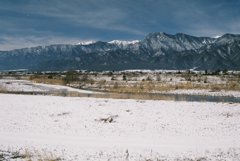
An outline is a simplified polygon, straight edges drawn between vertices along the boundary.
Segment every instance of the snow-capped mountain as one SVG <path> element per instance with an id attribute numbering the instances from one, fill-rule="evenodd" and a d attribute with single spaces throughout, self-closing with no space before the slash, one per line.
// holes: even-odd
<path id="1" fill-rule="evenodd" d="M 76 44 L 77 45 L 87 45 L 92 44 L 97 42 L 93 40 L 88 40 L 90 41 L 81 41 Z"/>
<path id="2" fill-rule="evenodd" d="M 180 33 L 173 35 L 167 34 L 163 32 L 159 32 L 161 33 L 151 33 L 145 37 L 145 39 L 141 42 L 146 48 L 150 48 L 155 51 L 163 50 L 167 50 L 172 49 L 176 51 L 181 51 L 188 50 L 197 49 L 207 44 L 211 44 L 212 43 L 217 39 L 205 37 L 196 37 Z"/>
<path id="3" fill-rule="evenodd" d="M 226 34 L 222 36 L 216 40 L 216 44 L 222 45 L 227 44 L 228 44 L 232 43 L 236 41 L 240 41 L 240 35 L 230 34 Z"/>
<path id="4" fill-rule="evenodd" d="M 99 70 L 114 70 L 137 69 L 192 69 L 193 67 L 197 69 L 227 69 L 240 70 L 240 35 L 226 34 L 218 38 L 202 37 L 193 36 L 180 33 L 173 35 L 161 32 L 157 33 L 149 33 L 143 40 L 125 41 L 115 40 L 108 42 L 96 41 L 98 42 L 86 42 L 75 45 L 58 45 L 42 46 L 30 48 L 18 49 L 10 51 L 0 51 L 0 70 L 14 69 L 18 69 L 22 68 L 32 70 L 71 70 L 76 69 Z"/>
<path id="5" fill-rule="evenodd" d="M 108 43 L 116 45 L 121 48 L 124 49 L 130 48 L 134 49 L 134 47 L 138 46 L 138 45 L 140 41 L 138 40 L 127 41 L 121 40 L 113 40 L 109 42 Z"/>
<path id="6" fill-rule="evenodd" d="M 129 41 L 119 40 L 113 40 L 109 42 L 111 44 L 122 45 L 126 46 L 130 44 L 135 44 L 141 42 L 138 40 Z"/>
<path id="7" fill-rule="evenodd" d="M 215 39 L 222 37 L 219 35 L 217 35 L 212 38 L 217 38 Z"/>

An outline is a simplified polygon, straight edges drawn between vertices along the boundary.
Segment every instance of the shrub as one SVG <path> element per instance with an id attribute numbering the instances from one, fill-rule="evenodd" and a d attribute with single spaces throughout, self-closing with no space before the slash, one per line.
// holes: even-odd
<path id="1" fill-rule="evenodd" d="M 123 77 L 123 81 L 126 81 L 127 79 L 127 77 L 124 73 Z"/>

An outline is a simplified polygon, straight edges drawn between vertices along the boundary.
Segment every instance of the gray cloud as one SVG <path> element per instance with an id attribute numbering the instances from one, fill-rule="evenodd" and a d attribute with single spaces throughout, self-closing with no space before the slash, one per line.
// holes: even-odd
<path id="1" fill-rule="evenodd" d="M 109 7 L 104 0 L 94 1 L 90 0 L 85 4 L 78 0 L 64 1 L 55 0 L 49 1 L 34 1 L 34 0 L 29 3 L 16 6 L 12 8 L 5 8 L 2 5 L 1 9 L 11 11 L 23 13 L 27 15 L 36 15 L 40 16 L 51 17 L 57 19 L 63 23 L 68 24 L 75 26 L 83 26 L 90 27 L 98 29 L 102 29 L 116 31 L 121 31 L 138 35 L 145 35 L 146 33 L 144 32 L 123 24 L 123 21 L 128 18 L 126 14 L 120 9 L 115 6 Z M 21 18 L 17 21 L 23 20 L 26 21 L 28 18 Z M 35 21 L 32 18 L 31 21 Z"/>
<path id="2" fill-rule="evenodd" d="M 10 36 L 2 36 L 0 39 L 0 49 L 3 51 L 11 50 L 13 49 L 30 47 L 35 46 L 43 46 L 51 44 L 76 44 L 80 42 L 89 41 L 91 41 L 86 39 L 84 40 L 74 38 L 60 37 L 45 36 L 43 37 L 28 36 L 24 37 L 17 36 L 15 37 Z"/>
<path id="3" fill-rule="evenodd" d="M 137 0 L 139 1 L 131 0 L 63 0 L 24 0 L 18 1 L 0 0 L 0 35 L 4 41 L 0 41 L 0 50 L 15 47 L 7 44 L 13 44 L 17 47 L 32 46 L 41 45 L 44 38 L 47 39 L 43 41 L 50 44 L 59 40 L 71 43 L 70 39 L 75 40 L 93 39 L 106 41 L 113 39 L 143 39 L 144 35 L 150 32 L 157 32 L 162 31 L 174 34 L 174 33 L 181 32 L 198 36 L 211 36 L 220 35 L 226 33 L 239 33 L 240 29 L 240 9 L 239 11 L 240 1 L 236 0 L 203 0 L 199 1 L 191 0 Z M 35 40 L 32 42 L 23 41 L 29 39 Z M 21 37 L 21 41 L 14 41 L 18 38 Z"/>

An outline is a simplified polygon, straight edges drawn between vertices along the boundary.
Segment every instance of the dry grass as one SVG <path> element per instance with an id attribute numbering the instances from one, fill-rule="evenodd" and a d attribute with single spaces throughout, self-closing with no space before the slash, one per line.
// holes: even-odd
<path id="1" fill-rule="evenodd" d="M 129 93 L 138 94 L 158 92 L 166 92 L 176 90 L 186 90 L 197 89 L 201 90 L 202 89 L 212 91 L 218 91 L 222 90 L 229 91 L 240 91 L 240 75 L 213 75 L 215 76 L 210 75 L 192 74 L 161 74 L 155 75 L 153 74 L 149 76 L 145 74 L 138 74 L 134 73 L 126 76 L 128 81 L 123 81 L 123 79 L 118 79 L 110 80 L 100 76 L 99 77 L 89 74 L 90 75 L 85 75 L 80 78 L 76 81 L 72 81 L 67 84 L 64 80 L 64 76 L 60 75 L 34 75 L 22 77 L 21 79 L 29 80 L 36 83 L 42 83 L 58 85 L 65 85 L 70 86 L 75 88 L 90 89 L 100 91 L 107 91 L 115 93 Z M 131 79 L 136 79 L 135 81 L 129 81 L 130 77 Z M 5 91 L 5 90 L 0 87 L 0 91 Z M 114 77 L 119 77 L 119 75 L 114 75 L 110 77 L 116 76 Z"/>
<path id="2" fill-rule="evenodd" d="M 60 85 L 64 85 L 64 81 L 60 79 L 55 79 L 41 78 L 34 78 L 29 80 L 35 83 L 42 83 L 47 84 Z"/>
<path id="3" fill-rule="evenodd" d="M 141 83 L 137 83 L 126 85 L 128 84 L 120 85 L 116 86 L 110 89 L 111 92 L 124 93 L 143 93 L 154 92 L 158 91 L 159 92 L 164 92 L 179 89 L 196 89 L 197 87 L 198 86 L 191 83 L 186 83 L 172 84 L 168 83 L 154 82 L 139 82 Z"/>
<path id="4" fill-rule="evenodd" d="M 218 91 L 222 90 L 229 91 L 240 91 L 240 85 L 238 82 L 234 81 L 228 82 L 224 84 L 222 83 L 218 84 L 210 83 L 205 83 L 207 84 L 192 82 L 177 83 L 157 82 L 151 81 L 147 81 L 145 82 L 138 82 L 133 84 L 129 84 L 125 83 L 126 84 L 120 84 L 112 86 L 113 87 L 109 86 L 109 91 L 119 93 L 140 93 L 159 92 L 165 92 L 173 90 L 183 90 L 200 89 L 198 90 L 204 89 L 214 91 Z"/>
<path id="5" fill-rule="evenodd" d="M 4 87 L 0 85 L 0 92 L 7 92 L 8 90 Z"/>
<path id="6" fill-rule="evenodd" d="M 58 161 L 62 160 L 61 158 L 54 155 L 53 153 L 44 151 L 39 151 L 37 150 L 31 151 L 27 149 L 23 149 L 25 150 L 13 151 L 0 151 L 0 160 L 7 160 L 7 158 L 16 159 L 16 160 L 21 159 L 19 160 L 33 161 L 37 160 L 38 161 Z"/>

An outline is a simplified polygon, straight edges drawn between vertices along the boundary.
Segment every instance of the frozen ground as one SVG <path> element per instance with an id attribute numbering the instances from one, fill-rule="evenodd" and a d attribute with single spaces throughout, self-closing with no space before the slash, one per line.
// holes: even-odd
<path id="1" fill-rule="evenodd" d="M 215 91 L 203 89 L 202 90 L 198 89 L 193 89 L 183 90 L 177 89 L 179 90 L 174 90 L 166 92 L 163 93 L 175 94 L 179 94 L 194 95 L 200 95 L 215 96 L 223 96 L 236 97 L 240 97 L 240 92 L 238 91 L 227 91 L 223 90 Z"/>
<path id="2" fill-rule="evenodd" d="M 0 79 L 0 90 L 1 88 L 8 91 L 31 92 L 55 92 L 53 91 L 60 92 L 65 92 L 69 91 L 71 92 L 88 93 L 94 93 L 91 91 L 76 89 L 69 87 L 58 85 L 54 85 L 38 83 L 34 83 L 26 80 L 12 80 Z"/>
<path id="3" fill-rule="evenodd" d="M 167 101 L 118 100 L 112 99 L 80 98 L 45 96 L 33 96 L 0 94 L 0 150 L 22 151 L 26 150 L 31 151 L 47 151 L 66 160 L 82 161 L 89 160 L 95 161 L 102 160 L 137 161 L 158 160 L 182 160 L 186 159 L 201 160 L 240 160 L 240 104 L 218 103 L 179 102 Z"/>

